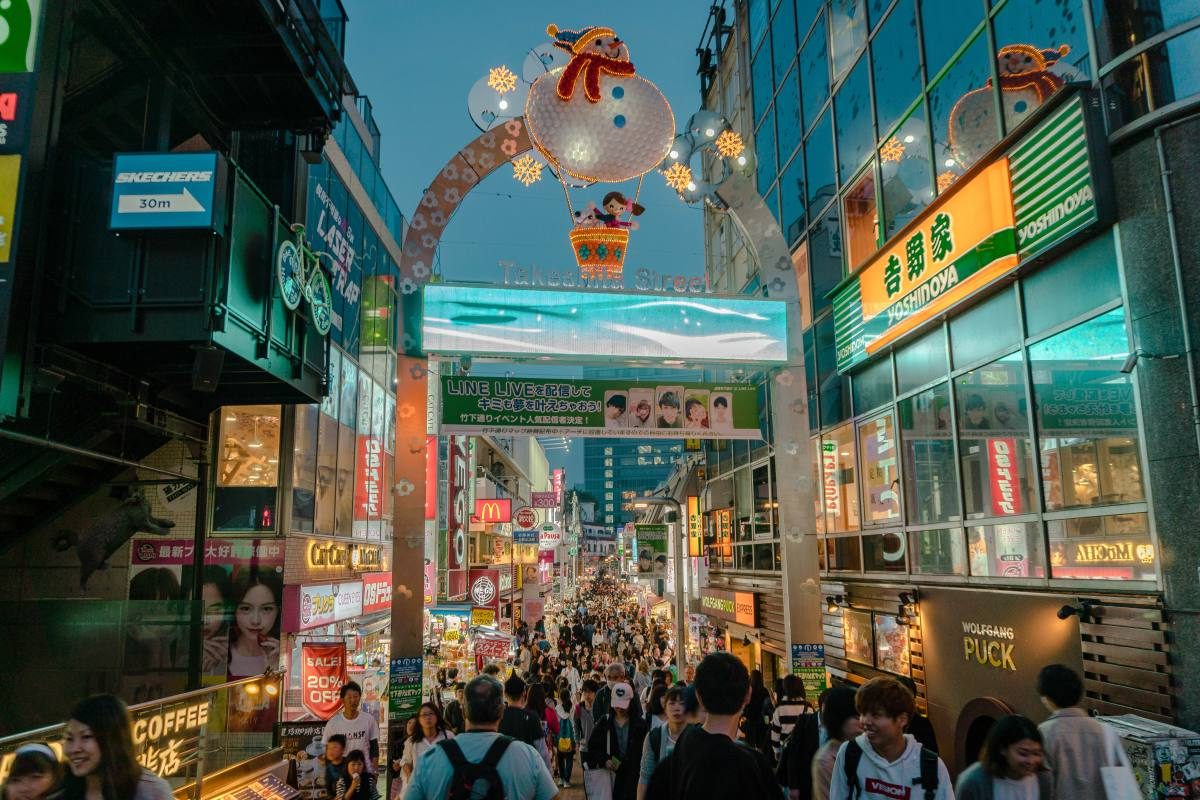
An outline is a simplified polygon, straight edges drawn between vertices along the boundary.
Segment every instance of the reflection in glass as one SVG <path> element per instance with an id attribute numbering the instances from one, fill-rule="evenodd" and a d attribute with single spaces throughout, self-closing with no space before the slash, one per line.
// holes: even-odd
<path id="1" fill-rule="evenodd" d="M 309 533 L 314 531 L 318 424 L 319 413 L 316 405 L 297 405 L 295 409 L 291 525 L 293 531 Z"/>
<path id="2" fill-rule="evenodd" d="M 862 565 L 859 539 L 856 535 L 847 537 L 834 537 L 825 539 L 824 544 L 826 551 L 826 561 L 830 571 L 860 571 Z"/>
<path id="3" fill-rule="evenodd" d="M 950 417 L 949 387 L 944 383 L 899 402 L 899 407 L 905 476 L 905 495 L 909 524 L 923 524 L 960 519 L 957 475 Z"/>
<path id="4" fill-rule="evenodd" d="M 776 76 L 783 76 L 797 53 L 797 45 L 795 29 L 794 7 L 791 0 L 786 0 L 780 3 L 772 21 L 770 38 L 772 45 L 774 71 Z"/>
<path id="5" fill-rule="evenodd" d="M 811 441 L 811 475 L 813 490 L 812 494 L 814 506 L 815 529 L 817 533 L 826 533 L 825 502 L 824 493 L 826 489 L 825 483 L 822 479 L 823 447 L 820 437 L 814 437 Z"/>
<path id="6" fill-rule="evenodd" d="M 1105 64 L 1124 51 L 1176 25 L 1194 18 L 1200 13 L 1194 0 L 1156 0 L 1152 2 L 1133 3 L 1128 0 L 1090 0 L 1093 9 L 1092 14 L 1096 28 L 1099 62 Z M 1190 63 L 1197 63 L 1195 58 Z"/>
<path id="7" fill-rule="evenodd" d="M 338 441 L 338 422 L 322 414 L 319 421 L 316 494 L 315 502 L 316 512 L 315 528 L 317 533 L 331 536 L 334 532 L 336 497 Z"/>
<path id="8" fill-rule="evenodd" d="M 887 136 L 919 94 L 922 86 L 922 77 L 918 50 L 914 45 L 917 36 L 913 0 L 900 0 L 873 38 L 871 46 L 878 133 L 881 139 Z"/>
<path id="9" fill-rule="evenodd" d="M 894 532 L 877 535 L 863 535 L 862 541 L 864 572 L 906 572 L 906 541 L 902 532 Z"/>
<path id="10" fill-rule="evenodd" d="M 976 526 L 968 528 L 968 555 L 971 575 L 978 577 L 1028 578 L 1041 578 L 1045 576 L 1045 555 L 1040 524 L 1031 522 Z"/>
<path id="11" fill-rule="evenodd" d="M 852 63 L 865 44 L 867 35 L 866 14 L 863 0 L 832 0 L 831 8 L 832 46 L 832 59 L 834 67 L 834 81 L 836 82 Z"/>
<path id="12" fill-rule="evenodd" d="M 801 79 L 803 119 L 806 131 L 813 126 L 822 108 L 829 96 L 829 82 L 825 18 L 822 14 L 803 47 L 798 64 L 802 71 Z"/>
<path id="13" fill-rule="evenodd" d="M 781 216 L 780 223 L 788 241 L 792 242 L 802 234 L 805 226 L 805 214 L 803 176 L 803 153 L 797 153 L 785 170 L 780 180 L 779 187 Z"/>
<path id="14" fill-rule="evenodd" d="M 952 318 L 950 322 L 951 353 L 953 366 L 957 369 L 968 366 L 1018 343 L 1021 337 L 1020 322 L 1014 295 L 1010 289 L 1004 289 L 985 301 Z"/>
<path id="15" fill-rule="evenodd" d="M 1027 118 L 1055 92 L 1068 82 L 1088 80 L 1089 74 L 1086 28 L 1079 0 L 1008 0 L 994 19 L 995 40 L 998 48 L 997 65 L 1006 130 L 1010 131 Z"/>
<path id="16" fill-rule="evenodd" d="M 751 49 L 755 49 L 767 30 L 770 17 L 770 11 L 772 4 L 771 0 L 750 0 L 747 7 L 748 25 Z"/>
<path id="17" fill-rule="evenodd" d="M 810 135 L 805 144 L 805 156 L 808 180 L 807 193 L 809 207 L 815 210 L 823 208 L 836 194 L 831 115 L 827 110 Z"/>
<path id="18" fill-rule="evenodd" d="M 958 420 L 966 512 L 968 518 L 1017 515 L 1036 512 L 1032 481 L 1032 464 L 1022 360 L 1018 352 L 959 376 L 955 382 L 958 410 Z"/>
<path id="19" fill-rule="evenodd" d="M 848 254 L 848 261 L 852 269 L 874 254 L 878 246 L 878 218 L 876 205 L 875 174 L 874 169 L 868 168 L 862 173 L 857 182 L 845 195 L 843 200 Z"/>
<path id="20" fill-rule="evenodd" d="M 893 417 L 890 413 L 859 425 L 858 431 L 864 474 L 865 522 L 878 524 L 896 521 L 901 519 L 900 483 L 896 442 Z"/>
<path id="21" fill-rule="evenodd" d="M 336 482 L 336 499 L 334 519 L 334 535 L 347 536 L 351 535 L 353 510 L 355 463 L 355 435 L 353 429 L 343 425 L 338 427 L 338 440 Z"/>
<path id="22" fill-rule="evenodd" d="M 1200 61 L 1200 30 L 1193 29 L 1187 33 L 1174 37 L 1126 62 L 1105 77 L 1103 81 L 1109 126 L 1113 129 L 1119 128 L 1148 113 L 1200 93 L 1200 70 L 1196 66 Z"/>
<path id="23" fill-rule="evenodd" d="M 866 367 L 855 373 L 852 378 L 853 401 L 855 414 L 860 415 L 892 401 L 893 397 L 892 369 L 890 360 L 886 355 L 882 358 L 877 358 Z"/>
<path id="24" fill-rule="evenodd" d="M 903 394 L 945 376 L 948 369 L 946 343 L 942 326 L 937 326 L 928 333 L 897 351 L 896 357 L 897 394 Z"/>
<path id="25" fill-rule="evenodd" d="M 930 159 L 930 145 L 924 107 L 922 102 L 901 125 L 879 148 L 882 182 L 882 198 L 884 213 L 884 240 L 889 239 L 919 215 L 934 196 Z"/>
<path id="26" fill-rule="evenodd" d="M 769 49 L 763 49 L 752 64 L 751 69 L 752 93 L 754 120 L 760 120 L 771 102 L 774 91 L 774 86 Z"/>
<path id="27" fill-rule="evenodd" d="M 982 0 L 922 0 L 921 7 L 925 60 L 931 79 L 969 36 L 982 19 L 984 6 Z"/>
<path id="28" fill-rule="evenodd" d="M 870 102 L 867 58 L 862 58 L 838 91 L 834 101 L 836 116 L 839 175 L 840 183 L 847 183 L 873 149 L 874 140 Z"/>
<path id="29" fill-rule="evenodd" d="M 1000 128 L 994 101 L 994 89 L 991 85 L 991 59 L 988 54 L 986 37 L 980 34 L 929 93 L 938 193 L 943 192 L 999 140 Z"/>
<path id="30" fill-rule="evenodd" d="M 781 164 L 787 161 L 800 144 L 801 137 L 800 98 L 798 79 L 799 68 L 793 68 L 780 82 L 781 88 L 775 102 L 779 160 Z"/>
<path id="31" fill-rule="evenodd" d="M 966 552 L 962 529 L 933 529 L 933 530 L 915 531 L 910 533 L 911 571 L 915 574 L 946 575 L 966 575 Z"/>
<path id="32" fill-rule="evenodd" d="M 846 659 L 870 666 L 874 666 L 874 643 L 873 638 L 872 615 L 869 611 L 860 611 L 847 609 L 842 612 L 843 616 L 843 629 Z"/>
<path id="33" fill-rule="evenodd" d="M 820 410 L 822 426 L 827 426 L 849 418 L 851 397 L 848 377 L 838 373 L 836 369 L 836 344 L 834 336 L 834 322 L 832 316 L 827 316 L 816 325 L 818 358 Z"/>
<path id="34" fill-rule="evenodd" d="M 1119 370 L 1130 348 L 1122 308 L 1117 308 L 1029 347 L 1036 410 L 1046 510 L 1135 502 L 1145 500 L 1132 381 Z"/>
<path id="35" fill-rule="evenodd" d="M 876 656 L 876 668 L 888 672 L 901 675 L 909 675 L 909 627 L 899 623 L 894 615 L 876 612 L 874 616 Z"/>
<path id="36" fill-rule="evenodd" d="M 798 288 L 801 323 L 803 329 L 808 329 L 812 321 L 812 302 L 808 258 L 808 244 L 805 240 L 790 254 Z M 815 366 L 806 352 L 805 364 L 807 369 L 812 370 Z"/>
<path id="37" fill-rule="evenodd" d="M 1054 520 L 1047 523 L 1050 552 L 1051 578 L 1067 579 L 1155 580 L 1156 549 L 1151 539 L 1147 514 L 1143 513 L 1126 514 Z"/>
<path id="38" fill-rule="evenodd" d="M 776 177 L 777 171 L 774 122 L 775 116 L 773 110 L 768 112 L 762 123 L 755 134 L 755 156 L 757 160 L 757 179 L 760 192 L 764 192 L 769 187 Z"/>
<path id="39" fill-rule="evenodd" d="M 833 533 L 857 530 L 860 526 L 859 503 L 855 461 L 855 445 L 853 427 L 847 424 L 831 432 L 824 437 L 822 447 L 821 486 L 824 500 L 827 531 Z"/>

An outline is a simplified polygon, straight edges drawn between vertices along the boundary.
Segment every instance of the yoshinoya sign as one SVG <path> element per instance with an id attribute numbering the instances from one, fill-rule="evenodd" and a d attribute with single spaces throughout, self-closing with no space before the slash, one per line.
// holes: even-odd
<path id="1" fill-rule="evenodd" d="M 833 298 L 837 370 L 845 372 L 947 311 L 955 304 L 1012 272 L 1022 262 L 1032 259 L 1071 236 L 1100 222 L 1109 214 L 1097 185 L 1103 172 L 1091 148 L 1102 138 L 1095 135 L 1096 116 L 1086 103 L 1091 94 L 1076 93 L 1004 153 L 950 189 L 835 291 Z"/>
<path id="2" fill-rule="evenodd" d="M 645 384 L 618 381 L 496 378 L 442 375 L 441 380 L 442 412 L 441 431 L 452 433 L 556 433 L 579 437 L 607 437 L 616 436 L 709 439 L 760 439 L 758 395 L 753 385 L 688 384 L 660 382 Z"/>
<path id="3" fill-rule="evenodd" d="M 729 591 L 712 588 L 703 588 L 700 595 L 700 603 L 704 614 L 751 627 L 757 627 L 757 608 L 754 593 Z"/>
<path id="4" fill-rule="evenodd" d="M 112 230 L 177 229 L 188 228 L 215 229 L 219 219 L 217 208 L 223 201 L 226 178 L 226 164 L 224 158 L 217 152 L 193 152 L 181 153 L 161 152 L 117 154 L 114 158 L 114 173 L 109 225 Z"/>

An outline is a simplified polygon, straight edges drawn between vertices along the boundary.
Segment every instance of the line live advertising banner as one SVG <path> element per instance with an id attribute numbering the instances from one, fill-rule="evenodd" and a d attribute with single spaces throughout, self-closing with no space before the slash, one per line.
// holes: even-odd
<path id="1" fill-rule="evenodd" d="M 1111 213 L 1107 202 L 1097 203 L 1106 193 L 1095 191 L 1103 166 L 1093 162 L 1088 144 L 1097 123 L 1084 104 L 1085 92 L 1074 96 L 1000 157 L 944 194 L 875 257 L 833 292 L 837 370 L 844 373 L 961 301 L 1014 270 L 1019 263 L 1039 255 L 1074 234 L 1097 225 Z"/>
<path id="2" fill-rule="evenodd" d="M 703 439 L 760 439 L 758 398 L 755 387 L 738 384 L 637 383 L 617 381 L 494 378 L 442 375 L 441 433 L 533 435 L 557 434 L 578 437 L 611 437 L 616 436 Z"/>

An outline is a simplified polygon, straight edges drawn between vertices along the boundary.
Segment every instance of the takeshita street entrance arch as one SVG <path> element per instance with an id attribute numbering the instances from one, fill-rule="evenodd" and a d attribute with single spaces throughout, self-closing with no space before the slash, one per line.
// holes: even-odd
<path id="1" fill-rule="evenodd" d="M 514 117 L 479 135 L 449 159 L 426 190 L 412 217 L 402 246 L 401 273 L 403 351 L 397 366 L 397 432 L 396 480 L 411 497 L 425 497 L 426 470 L 428 363 L 426 354 L 419 349 L 424 326 L 419 293 L 429 279 L 437 247 L 453 215 L 472 189 L 495 171 L 534 149 L 524 117 Z M 764 369 L 770 377 L 770 432 L 780 489 L 779 514 L 785 569 L 786 631 L 789 642 L 821 644 L 820 594 L 808 434 L 807 393 L 799 324 L 785 325 L 780 355 L 738 360 Z M 794 314 L 798 309 L 799 291 L 786 243 L 775 219 L 742 170 L 729 171 L 719 185 L 703 187 L 708 200 L 729 213 L 758 257 L 765 291 L 771 301 L 785 301 Z M 394 558 L 392 641 L 393 659 L 422 654 L 420 626 L 413 623 L 421 614 L 422 558 Z M 424 544 L 424 509 L 419 502 L 396 502 L 394 531 L 396 553 L 419 550 Z M 547 342 L 536 356 L 541 362 L 580 363 L 579 350 Z M 638 293 L 637 298 L 651 301 L 665 296 L 677 301 L 686 299 L 677 294 Z M 442 354 L 473 352 L 462 343 L 438 348 Z M 721 119 L 707 111 L 701 113 L 705 120 Z M 704 352 L 703 344 L 696 342 L 691 353 Z M 517 353 L 495 353 L 497 358 L 515 357 Z M 707 138 L 711 141 L 718 132 L 709 128 Z"/>

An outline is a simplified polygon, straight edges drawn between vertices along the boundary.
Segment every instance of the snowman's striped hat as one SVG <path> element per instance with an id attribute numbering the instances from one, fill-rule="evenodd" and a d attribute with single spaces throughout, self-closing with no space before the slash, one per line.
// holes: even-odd
<path id="1" fill-rule="evenodd" d="M 561 30 L 552 22 L 546 29 L 547 34 L 555 39 L 554 45 L 573 53 L 579 53 L 592 42 L 598 38 L 606 36 L 615 37 L 615 30 L 602 26 L 587 27 L 577 31 L 569 30 Z"/>

